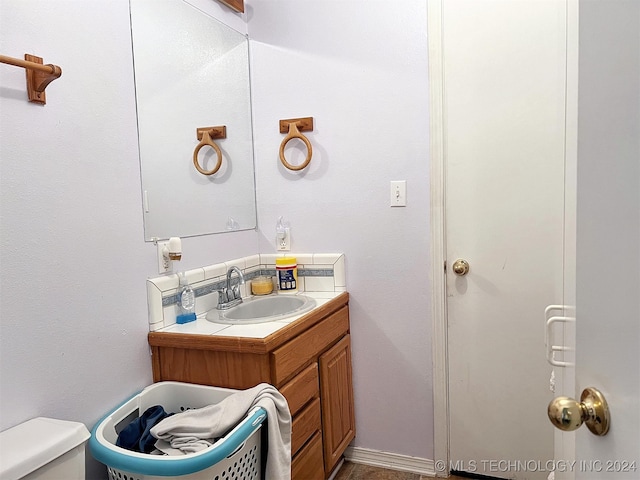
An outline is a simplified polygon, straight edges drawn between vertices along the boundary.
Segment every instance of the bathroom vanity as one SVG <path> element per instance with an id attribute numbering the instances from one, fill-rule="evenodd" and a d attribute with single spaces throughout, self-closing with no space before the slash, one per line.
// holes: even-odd
<path id="1" fill-rule="evenodd" d="M 148 338 L 151 345 L 154 381 L 178 381 L 240 389 L 246 389 L 263 382 L 272 384 L 286 397 L 292 414 L 292 480 L 323 480 L 328 478 L 339 462 L 347 446 L 355 436 L 355 426 L 351 363 L 351 350 L 349 328 L 348 293 L 344 292 L 274 332 L 261 338 L 251 337 L 195 334 L 160 331 L 150 332 Z"/>

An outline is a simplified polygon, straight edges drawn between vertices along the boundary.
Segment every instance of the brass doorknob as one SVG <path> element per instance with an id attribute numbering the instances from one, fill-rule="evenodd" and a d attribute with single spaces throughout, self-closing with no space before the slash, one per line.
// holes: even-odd
<path id="1" fill-rule="evenodd" d="M 468 273 L 470 268 L 469 264 L 466 260 L 462 259 L 457 259 L 453 264 L 452 268 L 455 275 L 459 276 L 463 276 L 467 274 Z"/>
<path id="2" fill-rule="evenodd" d="M 596 435 L 601 436 L 606 435 L 609 429 L 610 419 L 610 415 L 607 403 L 601 392 L 594 388 L 590 387 L 583 390 L 580 402 L 572 398 L 563 396 L 555 398 L 549 403 L 548 410 L 548 416 L 554 426 L 564 431 L 573 431 L 580 427 L 584 421 L 590 431 Z"/>

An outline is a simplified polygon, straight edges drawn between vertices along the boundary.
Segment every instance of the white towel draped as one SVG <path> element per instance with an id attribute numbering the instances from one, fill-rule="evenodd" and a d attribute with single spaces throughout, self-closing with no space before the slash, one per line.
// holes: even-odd
<path id="1" fill-rule="evenodd" d="M 264 383 L 249 389 L 238 391 L 216 404 L 198 409 L 187 410 L 164 419 L 151 429 L 151 433 L 157 440 L 155 447 L 167 454 L 185 454 L 199 451 L 213 444 L 215 438 L 221 437 L 233 428 L 255 406 L 259 406 L 267 410 L 268 450 L 266 466 L 266 480 L 291 480 L 291 415 L 285 398 L 274 386 Z"/>

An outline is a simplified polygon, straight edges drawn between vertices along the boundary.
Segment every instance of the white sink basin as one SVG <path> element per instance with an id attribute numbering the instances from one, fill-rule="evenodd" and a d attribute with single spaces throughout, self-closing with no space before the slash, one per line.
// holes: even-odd
<path id="1" fill-rule="evenodd" d="M 246 299 L 241 304 L 226 311 L 212 310 L 207 313 L 206 319 L 217 323 L 248 324 L 268 322 L 283 319 L 304 313 L 315 307 L 316 303 L 315 299 L 302 295 L 283 296 L 281 295 L 269 295 L 267 296 L 257 296 Z"/>

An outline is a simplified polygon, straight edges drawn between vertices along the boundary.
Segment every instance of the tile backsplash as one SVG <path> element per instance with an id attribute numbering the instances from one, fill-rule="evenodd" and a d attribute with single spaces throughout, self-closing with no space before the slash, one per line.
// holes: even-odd
<path id="1" fill-rule="evenodd" d="M 217 306 L 218 300 L 218 290 L 226 285 L 226 274 L 229 267 L 236 266 L 241 270 L 245 278 L 245 285 L 241 286 L 242 297 L 250 295 L 250 281 L 258 276 L 276 277 L 275 259 L 281 257 L 296 257 L 298 266 L 298 290 L 302 292 L 346 292 L 345 263 L 343 254 L 294 254 L 289 252 L 285 255 L 279 254 L 266 254 L 254 255 L 186 271 L 186 276 L 196 295 L 196 314 L 200 315 Z M 155 331 L 174 324 L 178 311 L 178 290 L 179 282 L 177 273 L 147 279 L 147 293 L 150 331 Z M 174 263 L 174 268 L 179 268 L 179 264 Z"/>

